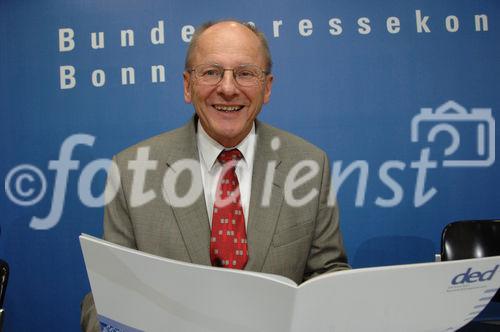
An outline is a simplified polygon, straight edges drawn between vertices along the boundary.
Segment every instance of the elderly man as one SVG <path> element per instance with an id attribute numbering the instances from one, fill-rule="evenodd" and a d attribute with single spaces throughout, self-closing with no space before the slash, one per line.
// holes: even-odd
<path id="1" fill-rule="evenodd" d="M 348 268 L 339 228 L 338 211 L 333 199 L 329 200 L 330 186 L 329 160 L 323 151 L 299 138 L 258 121 L 256 117 L 270 98 L 273 80 L 270 52 L 264 36 L 252 26 L 234 21 L 206 23 L 197 30 L 187 52 L 184 76 L 184 100 L 193 104 L 196 114 L 185 126 L 149 139 L 125 150 L 114 158 L 120 174 L 119 188 L 110 174 L 108 185 L 118 187 L 118 194 L 105 209 L 104 238 L 118 244 L 168 258 L 194 263 L 284 275 L 298 283 L 322 273 Z M 99 327 L 90 293 L 82 303 L 82 329 L 95 332 Z M 130 166 L 130 161 L 138 162 L 140 155 L 147 170 L 138 190 L 137 174 Z M 137 202 L 137 191 L 157 193 L 142 202 Z M 196 168 L 186 172 L 186 161 L 195 161 Z M 202 187 L 194 198 L 189 195 L 197 184 Z M 174 181 L 162 181 L 168 171 L 173 177 Z"/>

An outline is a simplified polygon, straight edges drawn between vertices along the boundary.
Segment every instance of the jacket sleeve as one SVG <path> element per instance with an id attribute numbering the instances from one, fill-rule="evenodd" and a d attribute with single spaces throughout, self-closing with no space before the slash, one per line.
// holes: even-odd
<path id="1" fill-rule="evenodd" d="M 350 268 L 347 261 L 347 257 L 343 245 L 343 241 L 339 224 L 339 210 L 332 186 L 329 161 L 327 156 L 323 153 L 321 186 L 319 196 L 316 220 L 314 233 L 309 255 L 304 274 L 304 281 L 326 272 L 331 272 L 348 269 Z"/>
<path id="2" fill-rule="evenodd" d="M 98 320 L 93 298 L 92 294 L 88 293 L 84 298 L 81 304 L 81 316 L 80 323 L 82 332 L 101 332 L 100 324 Z"/>

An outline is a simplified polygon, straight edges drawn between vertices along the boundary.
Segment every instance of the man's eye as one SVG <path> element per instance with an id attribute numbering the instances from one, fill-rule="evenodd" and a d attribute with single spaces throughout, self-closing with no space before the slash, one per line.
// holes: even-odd
<path id="1" fill-rule="evenodd" d="M 204 71 L 203 71 L 202 75 L 207 77 L 216 76 L 220 76 L 220 71 L 216 69 L 208 69 Z"/>
<path id="2" fill-rule="evenodd" d="M 247 70 L 242 70 L 237 72 L 237 76 L 240 77 L 244 78 L 255 77 L 256 75 L 253 71 Z"/>

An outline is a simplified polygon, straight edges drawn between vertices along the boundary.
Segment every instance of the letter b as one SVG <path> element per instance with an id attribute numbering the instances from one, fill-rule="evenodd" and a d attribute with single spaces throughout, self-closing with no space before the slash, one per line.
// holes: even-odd
<path id="1" fill-rule="evenodd" d="M 74 37 L 74 33 L 73 29 L 69 28 L 62 28 L 60 29 L 59 30 L 59 51 L 62 52 L 67 52 L 73 50 L 75 47 Z"/>
<path id="2" fill-rule="evenodd" d="M 75 72 L 75 68 L 72 66 L 68 65 L 66 66 L 60 66 L 60 89 L 71 89 L 75 87 L 76 85 Z"/>

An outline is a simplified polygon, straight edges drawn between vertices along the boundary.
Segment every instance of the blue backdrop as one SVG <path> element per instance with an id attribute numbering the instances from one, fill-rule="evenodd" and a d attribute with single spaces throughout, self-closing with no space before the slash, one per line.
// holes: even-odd
<path id="1" fill-rule="evenodd" d="M 254 22 L 268 37 L 275 64 L 273 94 L 259 119 L 303 137 L 324 149 L 331 159 L 341 212 L 342 229 L 351 265 L 360 267 L 432 261 L 439 248 L 442 226 L 457 219 L 500 218 L 499 169 L 495 160 L 495 120 L 499 115 L 500 39 L 500 3 L 496 1 L 319 1 L 313 4 L 300 1 L 117 1 L 77 0 L 16 1 L 0 0 L 0 139 L 2 146 L 0 173 L 6 185 L 0 197 L 0 256 L 10 262 L 12 273 L 6 300 L 6 331 L 50 331 L 62 329 L 78 330 L 80 300 L 89 288 L 77 237 L 81 232 L 102 235 L 102 206 L 91 207 L 83 197 L 98 197 L 102 192 L 106 172 L 97 171 L 90 185 L 79 180 L 96 159 L 107 159 L 132 143 L 184 124 L 194 111 L 182 101 L 182 75 L 184 54 L 194 27 L 209 19 L 234 18 Z M 57 162 L 62 144 L 83 134 L 94 142 L 75 146 L 72 152 L 73 168 L 57 192 Z"/>

